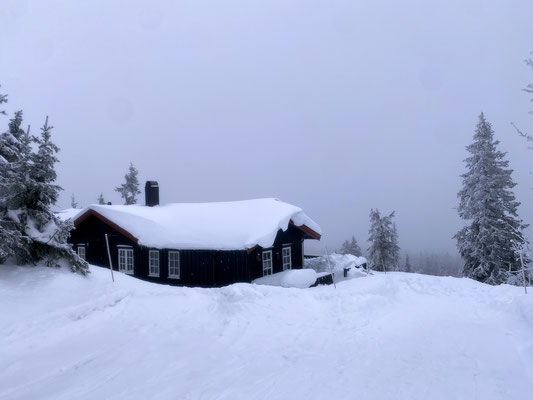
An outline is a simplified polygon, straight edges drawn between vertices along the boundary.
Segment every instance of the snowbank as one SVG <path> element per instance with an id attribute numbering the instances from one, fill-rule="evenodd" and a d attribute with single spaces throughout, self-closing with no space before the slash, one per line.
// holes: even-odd
<path id="1" fill-rule="evenodd" d="M 320 235 L 320 227 L 299 208 L 276 199 L 257 199 L 253 200 L 212 203 L 180 203 L 151 207 L 136 205 L 91 205 L 78 216 L 82 216 L 86 211 L 93 210 L 121 227 L 138 239 L 139 244 L 149 247 L 159 248 L 240 250 L 252 248 L 257 245 L 264 247 L 272 246 L 279 229 L 286 231 L 291 220 L 296 226 L 306 226 Z"/>
<path id="2" fill-rule="evenodd" d="M 316 282 L 317 278 L 317 273 L 311 269 L 296 269 L 294 270 L 287 270 L 267 276 L 256 279 L 252 283 L 260 285 L 280 286 L 287 288 L 293 287 L 294 288 L 308 288 Z"/>
<path id="3" fill-rule="evenodd" d="M 533 392 L 533 295 L 523 295 L 523 288 L 507 286 L 493 287 L 465 279 L 399 273 L 375 274 L 366 278 L 340 282 L 337 286 L 321 286 L 304 290 L 261 285 L 237 284 L 218 289 L 184 288 L 153 284 L 118 273 L 113 284 L 108 270 L 94 266 L 87 278 L 58 269 L 0 266 L 0 400 L 145 399 L 295 400 L 352 399 L 439 400 L 462 399 L 503 400 L 529 398 Z"/>

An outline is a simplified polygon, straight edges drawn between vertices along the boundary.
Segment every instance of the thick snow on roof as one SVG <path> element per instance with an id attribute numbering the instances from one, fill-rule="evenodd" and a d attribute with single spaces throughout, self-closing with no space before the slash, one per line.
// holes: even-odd
<path id="1" fill-rule="evenodd" d="M 286 230 L 291 219 L 296 226 L 304 225 L 320 234 L 320 227 L 299 208 L 276 199 L 268 198 L 242 201 L 210 203 L 180 203 L 151 207 L 136 205 L 92 205 L 83 211 L 93 210 L 125 230 L 138 239 L 138 243 L 145 246 L 159 248 L 237 250 L 248 249 L 258 245 L 262 247 L 271 247 L 279 229 Z"/>
<path id="2" fill-rule="evenodd" d="M 73 208 L 69 208 L 64 210 L 63 210 L 55 212 L 55 213 L 60 220 L 65 221 L 69 219 L 70 219 L 74 220 L 74 216 L 75 217 L 81 212 L 85 210 Z"/>

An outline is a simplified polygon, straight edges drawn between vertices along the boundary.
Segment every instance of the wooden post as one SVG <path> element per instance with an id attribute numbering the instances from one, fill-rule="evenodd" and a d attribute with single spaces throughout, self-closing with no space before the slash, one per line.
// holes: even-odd
<path id="1" fill-rule="evenodd" d="M 108 239 L 108 235 L 106 233 L 105 235 L 106 243 L 108 256 L 109 260 L 109 264 L 112 278 L 113 283 L 114 282 L 114 278 L 112 265 L 112 261 L 110 251 L 109 243 Z"/>
<path id="2" fill-rule="evenodd" d="M 329 258 L 328 249 L 327 251 L 327 246 L 325 246 L 326 254 L 329 268 L 333 283 L 335 289 L 336 289 L 336 285 L 334 281 L 334 274 L 332 270 Z"/>

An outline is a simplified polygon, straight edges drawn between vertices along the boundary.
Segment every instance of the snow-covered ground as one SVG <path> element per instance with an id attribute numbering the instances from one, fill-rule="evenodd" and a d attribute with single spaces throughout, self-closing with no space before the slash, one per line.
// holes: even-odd
<path id="1" fill-rule="evenodd" d="M 521 288 L 507 286 L 491 287 L 466 279 L 434 277 L 400 273 L 378 274 L 329 286 L 301 289 L 239 284 L 219 289 L 178 288 L 148 283 L 117 273 L 115 283 L 110 282 L 109 270 L 93 267 L 89 277 L 84 278 L 65 270 L 0 266 L 0 399 L 366 399 L 507 399 L 529 399 L 533 392 L 533 293 L 525 297 Z"/>

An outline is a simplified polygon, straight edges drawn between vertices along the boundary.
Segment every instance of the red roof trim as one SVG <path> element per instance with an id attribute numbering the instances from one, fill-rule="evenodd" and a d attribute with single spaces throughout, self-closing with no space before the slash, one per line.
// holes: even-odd
<path id="1" fill-rule="evenodd" d="M 257 248 L 259 247 L 258 245 L 254 245 L 253 247 L 247 249 L 247 253 L 250 254 Z"/>
<path id="2" fill-rule="evenodd" d="M 291 218 L 290 223 L 292 225 L 301 230 L 308 235 L 317 240 L 320 240 L 321 238 L 321 234 L 318 233 L 304 224 L 299 226 L 294 224 L 293 220 Z"/>
<path id="3" fill-rule="evenodd" d="M 94 216 L 103 222 L 119 232 L 128 238 L 138 244 L 138 239 L 135 237 L 133 235 L 102 215 L 95 211 L 89 208 L 89 210 L 77 218 L 76 218 L 74 222 L 74 226 L 76 227 L 89 217 Z"/>

